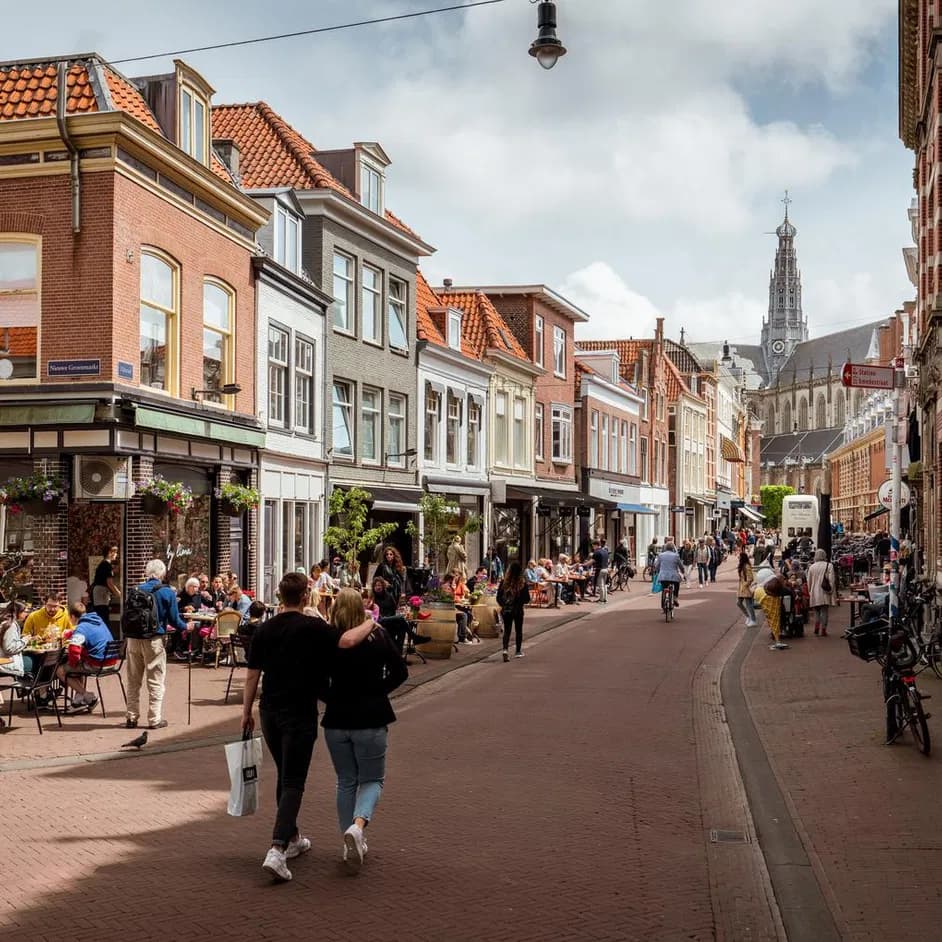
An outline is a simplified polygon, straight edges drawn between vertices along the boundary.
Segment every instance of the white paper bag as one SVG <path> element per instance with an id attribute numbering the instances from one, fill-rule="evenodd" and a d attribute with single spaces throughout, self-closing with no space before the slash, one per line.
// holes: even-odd
<path id="1" fill-rule="evenodd" d="M 232 816 L 244 816 L 254 814 L 258 805 L 258 773 L 262 758 L 262 746 L 260 736 L 225 744 L 225 750 L 231 786 L 228 803 L 228 814 Z"/>

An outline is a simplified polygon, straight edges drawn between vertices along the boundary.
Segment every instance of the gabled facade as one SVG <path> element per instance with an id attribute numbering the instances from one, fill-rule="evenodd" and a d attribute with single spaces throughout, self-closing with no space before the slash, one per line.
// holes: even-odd
<path id="1" fill-rule="evenodd" d="M 121 578 L 139 579 L 146 560 L 159 555 L 168 563 L 171 579 L 190 571 L 232 570 L 251 589 L 256 515 L 223 516 L 215 494 L 230 479 L 254 484 L 262 433 L 255 413 L 255 295 L 251 265 L 256 233 L 268 214 L 240 191 L 209 145 L 211 88 L 196 72 L 177 60 L 173 72 L 134 83 L 93 53 L 64 59 L 0 64 L 0 331 L 0 408 L 5 429 L 0 458 L 0 480 L 39 469 L 66 480 L 70 495 L 55 515 L 4 520 L 3 548 L 34 552 L 33 581 L 39 591 L 64 590 L 79 598 L 89 581 L 89 562 L 100 555 L 102 539 L 118 542 Z M 191 511 L 179 516 L 148 516 L 132 491 L 156 474 L 189 484 L 196 496 Z"/>
<path id="2" fill-rule="evenodd" d="M 417 417 L 419 402 L 416 361 L 416 273 L 419 260 L 434 250 L 386 209 L 388 158 L 377 143 L 359 143 L 345 150 L 319 151 L 264 102 L 224 106 L 214 109 L 215 131 L 237 151 L 241 185 L 249 192 L 291 187 L 303 212 L 301 263 L 318 287 L 333 298 L 326 328 L 325 388 L 330 399 L 325 444 L 330 470 L 330 487 L 362 486 L 373 494 L 372 522 L 394 522 L 400 525 L 393 541 L 407 562 L 413 562 L 413 545 L 404 525 L 417 516 L 419 499 Z"/>
<path id="3" fill-rule="evenodd" d="M 419 271 L 417 275 L 417 332 L 418 386 L 421 403 L 418 416 L 419 466 L 422 486 L 427 491 L 447 496 L 457 510 L 456 519 L 461 523 L 472 513 L 484 520 L 490 518 L 490 485 L 488 476 L 489 388 L 494 371 L 494 366 L 483 361 L 481 346 L 474 341 L 481 333 L 475 312 L 445 305 Z M 467 536 L 465 542 L 469 571 L 473 571 L 483 558 L 486 529 Z M 425 558 L 425 547 L 420 546 L 420 558 Z"/>

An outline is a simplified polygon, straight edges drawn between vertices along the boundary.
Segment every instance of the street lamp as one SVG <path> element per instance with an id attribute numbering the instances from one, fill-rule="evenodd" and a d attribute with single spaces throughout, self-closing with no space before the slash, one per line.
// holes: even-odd
<path id="1" fill-rule="evenodd" d="M 538 35 L 529 48 L 529 54 L 537 59 L 538 63 L 546 70 L 552 69 L 559 58 L 566 54 L 566 49 L 556 35 L 557 22 L 556 15 L 556 4 L 547 0 L 540 0 L 538 10 Z"/>

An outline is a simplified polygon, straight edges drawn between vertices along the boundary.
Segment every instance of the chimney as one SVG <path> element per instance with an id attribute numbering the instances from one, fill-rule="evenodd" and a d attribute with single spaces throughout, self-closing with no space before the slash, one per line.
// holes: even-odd
<path id="1" fill-rule="evenodd" d="M 238 145 L 233 139 L 214 139 L 212 144 L 218 155 L 234 177 L 239 179 L 239 163 L 240 153 Z"/>
<path id="2" fill-rule="evenodd" d="M 450 291 L 453 285 L 453 278 L 443 278 L 443 285 L 446 290 Z"/>

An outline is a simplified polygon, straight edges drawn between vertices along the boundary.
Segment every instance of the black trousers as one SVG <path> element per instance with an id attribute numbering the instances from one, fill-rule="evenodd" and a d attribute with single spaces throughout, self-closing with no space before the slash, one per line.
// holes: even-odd
<path id="1" fill-rule="evenodd" d="M 393 639 L 397 649 L 402 652 L 406 636 L 410 633 L 410 627 L 408 622 L 403 616 L 396 615 L 379 618 L 379 624 L 384 627 Z"/>
<path id="2" fill-rule="evenodd" d="M 272 844 L 284 848 L 298 833 L 297 821 L 317 733 L 317 718 L 315 707 L 308 707 L 302 710 L 260 708 L 260 715 L 262 733 L 277 770 L 276 793 L 277 809 L 272 838 Z"/>
<path id="3" fill-rule="evenodd" d="M 513 612 L 506 611 L 502 613 L 503 627 L 503 649 L 507 650 L 509 646 L 511 627 L 513 627 L 515 634 L 515 649 L 518 654 L 522 650 L 523 624 L 524 613 L 521 609 Z"/>

